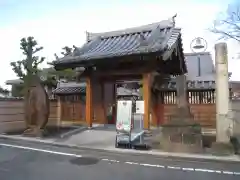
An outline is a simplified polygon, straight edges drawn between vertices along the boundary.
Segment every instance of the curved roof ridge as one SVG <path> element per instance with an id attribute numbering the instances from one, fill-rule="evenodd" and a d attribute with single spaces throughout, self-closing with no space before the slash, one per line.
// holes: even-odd
<path id="1" fill-rule="evenodd" d="M 140 33 L 146 31 L 151 31 L 159 26 L 160 29 L 169 28 L 174 28 L 174 22 L 171 20 L 164 20 L 162 21 L 153 23 L 140 26 L 133 27 L 119 30 L 106 32 L 99 33 L 95 33 L 89 32 L 87 33 L 88 39 L 88 40 L 92 40 L 97 37 L 99 36 L 103 38 L 111 37 L 116 36 L 127 35 L 125 34 Z"/>

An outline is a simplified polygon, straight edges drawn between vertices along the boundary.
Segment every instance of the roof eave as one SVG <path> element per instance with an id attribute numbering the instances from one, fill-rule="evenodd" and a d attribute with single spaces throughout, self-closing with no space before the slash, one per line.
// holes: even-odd
<path id="1" fill-rule="evenodd" d="M 163 53 L 162 50 L 160 51 L 140 53 L 134 53 L 121 56 L 120 55 L 112 56 L 94 57 L 90 59 L 81 59 L 81 57 L 77 57 L 70 59 L 67 60 L 69 61 L 61 62 L 56 62 L 58 61 L 53 62 L 54 67 L 57 71 L 58 70 L 69 68 L 74 68 L 83 66 L 85 67 L 89 66 L 93 66 L 98 63 L 102 63 L 104 59 L 105 60 L 111 60 L 117 58 L 125 58 L 135 56 L 146 56 L 154 54 L 159 55 Z M 99 61 L 100 60 L 102 61 Z"/>

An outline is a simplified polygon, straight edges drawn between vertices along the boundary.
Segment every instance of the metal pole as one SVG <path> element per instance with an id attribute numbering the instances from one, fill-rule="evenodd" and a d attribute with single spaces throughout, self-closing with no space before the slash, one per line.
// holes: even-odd
<path id="1" fill-rule="evenodd" d="M 201 58 L 200 60 L 200 55 L 199 53 L 197 57 L 198 59 L 198 76 L 201 76 L 201 60 L 200 62 Z"/>
<path id="2" fill-rule="evenodd" d="M 140 122 L 140 132 L 144 131 L 143 130 L 143 114 L 139 114 L 141 115 Z M 143 135 L 141 135 L 140 138 L 140 144 L 143 144 Z"/>

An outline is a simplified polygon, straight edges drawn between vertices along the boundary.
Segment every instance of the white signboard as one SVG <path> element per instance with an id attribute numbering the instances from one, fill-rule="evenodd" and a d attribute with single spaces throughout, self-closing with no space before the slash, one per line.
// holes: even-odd
<path id="1" fill-rule="evenodd" d="M 136 113 L 139 114 L 144 114 L 144 101 L 143 100 L 139 100 L 137 101 L 136 102 Z"/>
<path id="2" fill-rule="evenodd" d="M 123 132 L 130 133 L 131 129 L 132 121 L 132 101 L 128 100 L 119 100 L 117 104 L 117 112 L 116 129 L 119 131 Z"/>

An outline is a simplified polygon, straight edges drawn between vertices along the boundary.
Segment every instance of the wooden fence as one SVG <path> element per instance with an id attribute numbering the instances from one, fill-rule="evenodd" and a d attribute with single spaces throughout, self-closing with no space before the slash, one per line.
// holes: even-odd
<path id="1" fill-rule="evenodd" d="M 215 95 L 215 91 L 213 90 L 201 90 L 197 91 L 188 91 L 187 93 L 188 97 L 187 97 L 189 104 L 192 115 L 193 113 L 194 121 L 195 121 L 199 123 L 204 127 L 209 128 L 216 128 L 216 114 Z M 163 116 L 164 122 L 166 122 L 170 120 L 169 118 L 174 111 L 176 107 L 177 100 L 176 91 L 164 91 L 162 92 L 161 93 L 161 97 L 162 101 L 160 102 L 162 106 Z"/>
<path id="2" fill-rule="evenodd" d="M 6 98 L 8 99 L 0 99 L 0 133 L 8 132 L 11 131 L 15 131 L 20 130 L 25 128 L 24 113 L 24 104 L 23 99 L 10 99 Z M 60 122 L 57 111 L 58 105 L 56 100 L 51 100 L 50 107 L 50 114 L 49 119 L 48 126 L 55 126 L 59 124 Z"/>

